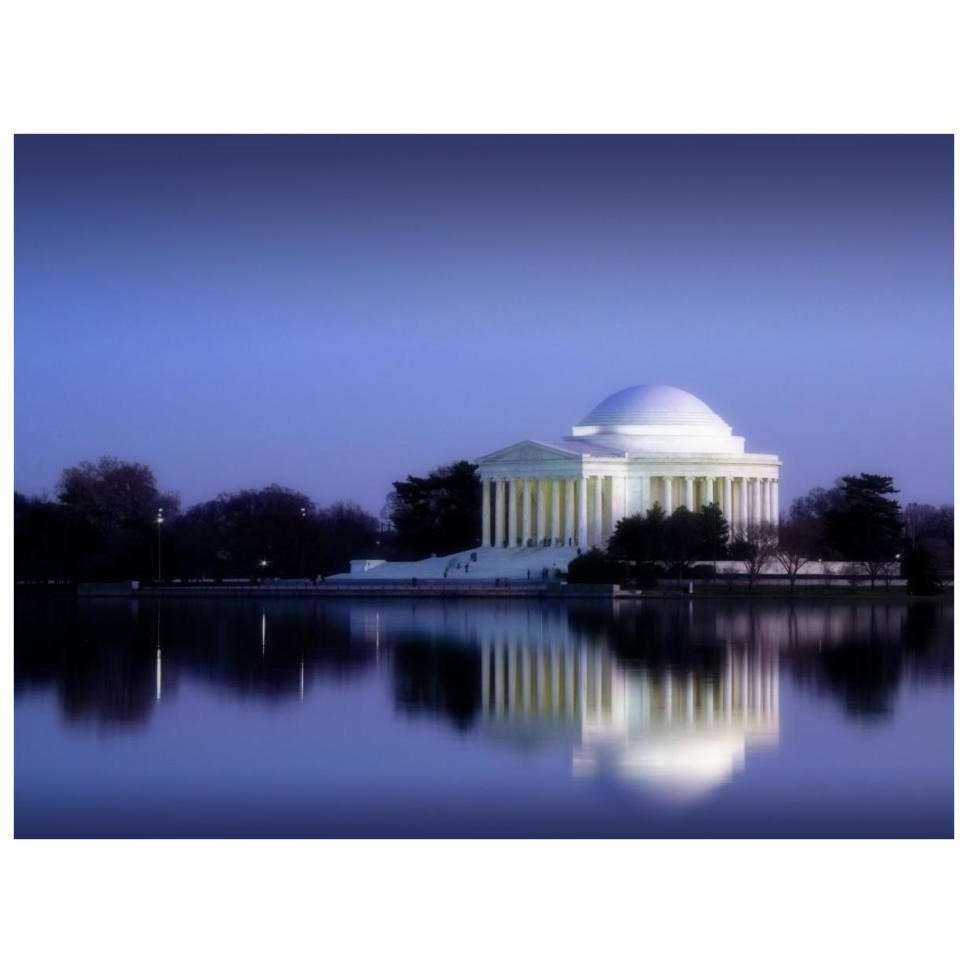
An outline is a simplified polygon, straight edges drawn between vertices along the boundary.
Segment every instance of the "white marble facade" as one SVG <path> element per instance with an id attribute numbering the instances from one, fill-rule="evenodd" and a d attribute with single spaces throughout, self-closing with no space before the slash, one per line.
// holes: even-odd
<path id="1" fill-rule="evenodd" d="M 555 442 L 523 441 L 476 459 L 482 483 L 482 546 L 507 548 L 529 546 L 602 547 L 621 518 L 646 511 L 657 502 L 669 514 L 682 505 L 694 510 L 713 502 L 722 508 L 734 535 L 749 524 L 778 522 L 780 461 L 777 455 L 746 453 L 744 437 L 733 436 L 732 428 L 698 398 L 681 389 L 649 384 L 618 391 L 599 404 L 564 439 Z"/>

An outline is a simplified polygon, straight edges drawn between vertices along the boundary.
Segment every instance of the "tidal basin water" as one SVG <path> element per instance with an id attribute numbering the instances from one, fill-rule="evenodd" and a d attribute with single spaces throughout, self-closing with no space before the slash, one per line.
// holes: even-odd
<path id="1" fill-rule="evenodd" d="M 15 609 L 15 832 L 18 837 L 482 837 L 947 837 L 953 834 L 952 604 L 902 602 L 582 601 L 445 601 L 294 599 L 93 599 L 21 595 Z"/>

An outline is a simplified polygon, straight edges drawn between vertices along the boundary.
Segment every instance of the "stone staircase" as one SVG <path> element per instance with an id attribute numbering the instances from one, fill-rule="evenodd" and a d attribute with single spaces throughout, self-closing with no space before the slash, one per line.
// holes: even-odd
<path id="1" fill-rule="evenodd" d="M 504 548 L 489 547 L 411 562 L 388 562 L 379 564 L 367 570 L 328 577 L 328 581 L 350 581 L 409 580 L 415 578 L 422 580 L 455 580 L 488 581 L 499 579 L 522 580 L 530 579 L 541 580 L 544 568 L 551 573 L 555 569 L 565 572 L 568 564 L 578 553 L 575 547 L 541 547 Z"/>

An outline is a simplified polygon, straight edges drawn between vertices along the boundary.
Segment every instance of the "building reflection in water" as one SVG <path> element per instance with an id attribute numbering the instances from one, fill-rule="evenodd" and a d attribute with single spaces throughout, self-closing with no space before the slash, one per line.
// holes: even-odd
<path id="1" fill-rule="evenodd" d="M 692 605 L 639 604 L 626 609 L 531 605 L 397 605 L 379 610 L 356 608 L 351 615 L 351 636 L 372 645 L 385 639 L 390 652 L 398 703 L 408 710 L 445 712 L 464 729 L 472 701 L 482 734 L 525 750 L 559 740 L 571 743 L 571 772 L 578 777 L 612 778 L 640 786 L 671 800 L 691 799 L 730 780 L 745 763 L 750 749 L 775 747 L 779 740 L 779 658 L 781 645 L 787 641 L 782 620 L 775 625 L 755 611 L 713 608 L 695 616 Z"/>
<path id="2" fill-rule="evenodd" d="M 179 681 L 186 677 L 238 697 L 297 703 L 310 700 L 314 684 L 350 684 L 372 670 L 384 674 L 397 712 L 419 716 L 524 749 L 557 742 L 569 744 L 572 772 L 582 777 L 612 777 L 678 796 L 693 796 L 730 779 L 749 757 L 751 748 L 778 743 L 780 675 L 804 695 L 829 696 L 860 722 L 888 722 L 902 684 L 953 680 L 952 606 L 900 602 L 863 604 L 636 603 L 608 604 L 412 601 L 128 601 L 19 596 L 16 603 L 15 692 L 50 686 L 56 691 L 64 722 L 114 730 L 143 727 L 157 708 L 175 704 Z"/>
<path id="3" fill-rule="evenodd" d="M 580 741 L 573 749 L 572 770 L 578 776 L 613 776 L 638 783 L 672 798 L 694 797 L 729 780 L 744 764 L 748 747 L 777 744 L 779 733 L 779 683 L 776 651 L 726 646 L 718 671 L 625 666 L 607 646 L 583 643 L 530 643 L 506 640 L 481 642 L 481 709 L 485 724 L 493 734 L 535 739 L 551 733 L 572 735 Z"/>

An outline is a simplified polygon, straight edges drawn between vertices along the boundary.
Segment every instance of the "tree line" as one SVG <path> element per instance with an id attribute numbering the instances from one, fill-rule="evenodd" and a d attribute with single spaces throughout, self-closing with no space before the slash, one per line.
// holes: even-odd
<path id="1" fill-rule="evenodd" d="M 424 477 L 411 476 L 395 483 L 380 518 L 345 500 L 321 508 L 307 495 L 279 485 L 235 491 L 183 509 L 178 494 L 161 490 L 152 470 L 146 465 L 106 456 L 95 462 L 83 462 L 63 470 L 52 498 L 14 494 L 14 545 L 15 579 L 20 582 L 72 582 L 134 579 L 148 582 L 160 579 L 313 578 L 348 571 L 351 558 L 415 559 L 475 547 L 479 531 L 480 489 L 475 467 L 466 460 L 443 466 Z"/>
<path id="2" fill-rule="evenodd" d="M 320 507 L 305 494 L 277 485 L 231 492 L 183 510 L 176 493 L 162 491 L 148 465 L 106 457 L 64 469 L 52 498 L 15 495 L 15 576 L 18 581 L 140 580 L 315 577 L 347 571 L 350 559 L 369 557 L 409 561 L 478 547 L 482 496 L 477 468 L 466 460 L 444 465 L 424 476 L 410 476 L 395 482 L 379 519 L 349 501 Z M 669 517 L 657 503 L 648 512 L 621 519 L 604 550 L 587 551 L 571 564 L 570 578 L 597 582 L 646 581 L 666 575 L 687 576 L 700 565 L 731 558 L 743 561 L 750 582 L 773 561 L 793 583 L 812 560 L 838 560 L 858 564 L 871 580 L 881 576 L 887 564 L 899 562 L 921 592 L 933 591 L 944 572 L 953 569 L 953 507 L 911 504 L 901 509 L 891 477 L 863 473 L 840 478 L 831 488 L 817 488 L 793 502 L 778 524 L 755 524 L 735 531 L 733 539 L 721 508 L 712 503 L 695 512 L 679 506 Z"/>
<path id="3" fill-rule="evenodd" d="M 668 517 L 657 503 L 643 515 L 628 516 L 618 523 L 605 550 L 594 549 L 572 561 L 568 576 L 580 582 L 622 582 L 628 580 L 648 585 L 669 572 L 681 577 L 696 573 L 696 565 L 727 559 L 742 560 L 751 586 L 761 571 L 777 565 L 792 585 L 810 563 L 817 560 L 844 561 L 873 583 L 893 568 L 906 577 L 913 593 L 938 593 L 942 573 L 952 568 L 953 538 L 953 507 L 910 504 L 902 511 L 892 477 L 863 473 L 841 477 L 832 488 L 817 488 L 794 501 L 779 524 L 759 523 L 737 529 L 733 538 L 720 509 L 713 503 L 694 513 L 681 506 Z"/>
<path id="4" fill-rule="evenodd" d="M 150 467 L 105 456 L 95 463 L 85 462 L 63 471 L 53 499 L 15 495 L 14 526 L 15 577 L 18 581 L 143 580 L 297 577 L 324 575 L 346 570 L 349 559 L 375 553 L 380 530 L 380 521 L 356 505 L 344 501 L 320 508 L 306 495 L 278 485 L 223 494 L 182 511 L 178 495 L 160 490 Z"/>

